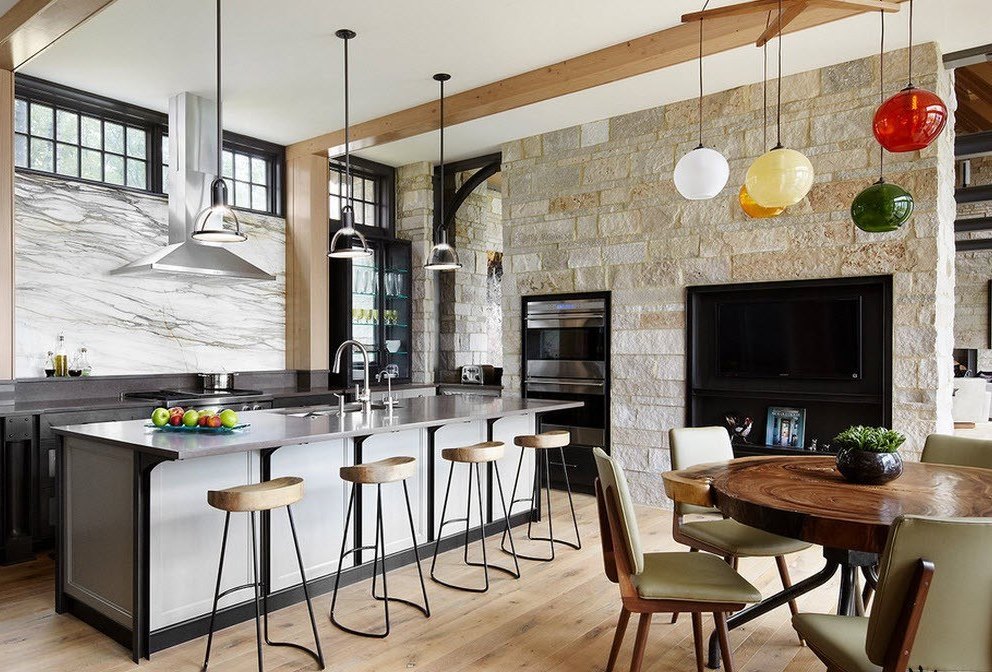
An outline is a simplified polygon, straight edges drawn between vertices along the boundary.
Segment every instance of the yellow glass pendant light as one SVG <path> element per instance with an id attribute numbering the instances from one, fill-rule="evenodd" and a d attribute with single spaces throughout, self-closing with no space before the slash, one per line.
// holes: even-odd
<path id="1" fill-rule="evenodd" d="M 759 206 L 770 208 L 785 208 L 800 202 L 808 193 L 812 186 L 814 178 L 814 169 L 808 158 L 800 152 L 783 146 L 781 140 L 781 113 L 782 45 L 781 20 L 779 20 L 778 51 L 777 134 L 777 146 L 754 161 L 747 171 L 745 186 L 749 194 Z M 778 1 L 779 18 L 782 13 L 782 2 Z"/>
<path id="2" fill-rule="evenodd" d="M 758 219 L 773 218 L 784 212 L 786 208 L 767 208 L 760 205 L 752 198 L 747 190 L 746 185 L 742 185 L 739 191 L 738 200 L 741 209 L 750 219 Z M 763 148 L 767 152 L 767 133 L 768 129 L 767 116 L 768 107 L 767 100 L 767 41 L 763 46 L 763 121 Z M 770 22 L 771 12 L 769 12 L 766 22 L 766 29 Z"/>

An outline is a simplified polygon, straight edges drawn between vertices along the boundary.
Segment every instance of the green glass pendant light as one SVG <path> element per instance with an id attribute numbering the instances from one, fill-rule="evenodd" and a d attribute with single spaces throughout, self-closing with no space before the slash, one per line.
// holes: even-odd
<path id="1" fill-rule="evenodd" d="M 852 203 L 850 211 L 852 219 L 858 228 L 868 233 L 882 233 L 898 230 L 913 214 L 914 202 L 912 195 L 900 186 L 886 182 L 884 178 L 884 160 L 885 148 L 880 146 L 880 175 L 879 180 L 858 194 Z M 880 10 L 881 24 L 880 69 L 880 99 L 884 99 L 884 11 Z"/>

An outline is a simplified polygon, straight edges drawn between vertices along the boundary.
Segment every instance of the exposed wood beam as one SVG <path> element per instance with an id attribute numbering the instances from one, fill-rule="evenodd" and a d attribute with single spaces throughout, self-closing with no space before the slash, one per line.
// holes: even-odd
<path id="1" fill-rule="evenodd" d="M 957 188 L 955 192 L 955 199 L 957 203 L 968 203 L 992 201 L 992 185 L 982 185 L 977 186 Z"/>
<path id="2" fill-rule="evenodd" d="M 954 222 L 955 233 L 966 233 L 970 232 L 992 230 L 992 217 L 975 217 L 973 218 L 959 219 Z"/>
<path id="3" fill-rule="evenodd" d="M 750 1 L 682 15 L 681 21 L 685 23 L 739 16 L 776 10 L 780 0 L 753 0 Z M 827 7 L 860 11 L 874 11 L 899 12 L 899 1 L 883 0 L 782 0 L 783 10 L 791 5 L 801 2 Z"/>
<path id="4" fill-rule="evenodd" d="M 781 15 L 776 15 L 758 38 L 755 46 L 762 47 L 770 40 L 781 32 L 791 23 L 804 13 L 809 6 L 807 2 L 796 2 L 783 9 Z"/>
<path id="5" fill-rule="evenodd" d="M 956 241 L 956 251 L 960 252 L 967 251 L 971 251 L 988 250 L 992 249 L 992 239 L 973 239 L 969 240 L 964 240 Z"/>
<path id="6" fill-rule="evenodd" d="M 866 11 L 872 11 L 899 12 L 900 8 L 898 3 L 885 0 L 810 0 L 816 5 L 841 9 L 846 9 Z"/>
<path id="7" fill-rule="evenodd" d="M 643 74 L 692 60 L 698 56 L 698 26 L 689 23 L 676 26 L 570 59 L 449 96 L 445 101 L 446 125 L 455 125 Z M 438 112 L 436 100 L 354 125 L 351 130 L 351 151 L 400 140 L 436 130 L 438 126 Z M 761 12 L 709 22 L 705 31 L 704 54 L 715 54 L 751 44 L 766 27 L 766 15 Z M 338 130 L 290 145 L 287 149 L 287 159 L 309 154 L 338 155 L 343 153 L 344 131 Z M 791 33 L 858 15 L 861 11 L 811 6 L 789 25 L 784 32 Z M 429 89 L 429 75 L 424 75 L 425 91 Z"/>
<path id="8" fill-rule="evenodd" d="M 13 70 L 19 67 L 77 26 L 115 0 L 20 0 L 13 7 L 0 17 L 0 69 Z"/>
<path id="9" fill-rule="evenodd" d="M 960 135 L 955 138 L 955 157 L 960 158 L 974 156 L 992 153 L 992 130 L 979 133 Z"/>
<path id="10" fill-rule="evenodd" d="M 7 70 L 0 70 L 0 380 L 13 380 L 15 372 L 14 323 L 15 298 L 14 173 L 14 74 Z"/>

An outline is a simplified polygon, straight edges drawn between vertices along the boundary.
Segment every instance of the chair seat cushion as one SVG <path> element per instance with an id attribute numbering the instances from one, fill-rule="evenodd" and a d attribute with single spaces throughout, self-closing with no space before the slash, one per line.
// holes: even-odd
<path id="1" fill-rule="evenodd" d="M 718 520 L 684 522 L 679 528 L 683 534 L 704 544 L 726 551 L 728 555 L 734 555 L 740 557 L 767 557 L 784 555 L 801 551 L 811 547 L 808 543 L 774 534 L 742 524 L 732 519 L 722 519 Z"/>
<path id="2" fill-rule="evenodd" d="M 681 600 L 711 603 L 738 603 L 745 604 L 760 601 L 762 594 L 721 559 L 709 554 L 682 552 L 671 553 L 648 553 L 644 555 L 644 570 L 632 578 L 640 597 L 647 599 Z"/>
<path id="3" fill-rule="evenodd" d="M 866 640 L 868 625 L 868 618 L 806 613 L 801 613 L 793 617 L 793 626 L 810 648 L 830 669 L 839 672 L 881 672 L 882 668 L 871 663 L 866 654 Z"/>

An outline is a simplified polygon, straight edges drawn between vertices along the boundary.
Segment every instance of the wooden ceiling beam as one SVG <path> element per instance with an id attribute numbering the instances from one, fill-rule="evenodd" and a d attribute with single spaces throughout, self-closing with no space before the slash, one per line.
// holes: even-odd
<path id="1" fill-rule="evenodd" d="M 698 25 L 685 23 L 573 58 L 448 96 L 445 103 L 446 125 L 456 125 L 690 61 L 698 56 Z M 355 151 L 400 140 L 436 130 L 439 126 L 437 101 L 433 101 L 353 125 L 351 129 L 351 150 Z M 766 13 L 751 11 L 748 15 L 727 17 L 707 22 L 703 54 L 710 55 L 752 44 L 766 27 Z M 785 28 L 784 33 L 792 33 L 861 14 L 864 10 L 841 9 L 811 5 Z M 311 154 L 340 155 L 344 150 L 344 133 L 342 129 L 292 144 L 287 149 L 287 159 Z M 425 92 L 431 90 L 428 72 L 424 78 Z M 759 0 L 767 12 L 770 0 Z"/>
<path id="2" fill-rule="evenodd" d="M 752 0 L 750 1 L 682 15 L 681 21 L 685 23 L 739 16 L 777 10 L 780 0 Z M 861 12 L 872 11 L 899 12 L 899 1 L 885 0 L 782 0 L 783 11 L 793 5 L 802 3 L 834 8 L 852 10 Z"/>
<path id="3" fill-rule="evenodd" d="M 0 69 L 15 70 L 77 26 L 113 2 L 115 0 L 19 0 L 13 7 L 0 17 Z"/>
<path id="4" fill-rule="evenodd" d="M 899 3 L 886 0 L 811 0 L 812 4 L 840 9 L 845 9 L 865 11 L 874 11 L 896 12 L 900 11 Z"/>
<path id="5" fill-rule="evenodd" d="M 809 6 L 808 2 L 801 1 L 791 4 L 785 8 L 780 15 L 775 16 L 759 36 L 756 42 L 756 47 L 762 47 L 770 40 L 781 33 L 790 24 L 806 11 Z"/>

